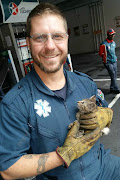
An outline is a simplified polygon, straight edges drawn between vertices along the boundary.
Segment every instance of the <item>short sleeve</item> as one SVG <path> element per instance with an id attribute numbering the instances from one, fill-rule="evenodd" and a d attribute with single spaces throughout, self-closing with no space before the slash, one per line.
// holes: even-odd
<path id="1" fill-rule="evenodd" d="M 5 104 L 1 103 L 0 106 L 0 171 L 3 171 L 7 169 L 11 166 L 22 156 L 29 150 L 30 146 L 30 139 L 29 126 L 28 126 L 26 117 L 22 115 L 23 114 L 19 112 L 21 111 L 15 107 L 8 106 Z"/>

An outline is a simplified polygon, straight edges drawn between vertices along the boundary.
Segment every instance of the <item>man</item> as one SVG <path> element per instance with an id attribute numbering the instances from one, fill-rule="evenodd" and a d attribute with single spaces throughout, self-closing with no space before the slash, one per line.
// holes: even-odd
<path id="1" fill-rule="evenodd" d="M 107 32 L 107 39 L 105 41 L 104 40 L 100 46 L 99 51 L 99 55 L 102 57 L 103 63 L 109 74 L 111 79 L 110 90 L 111 93 L 116 93 L 114 94 L 120 93 L 119 87 L 118 87 L 117 83 L 116 79 L 117 81 L 117 58 L 115 54 L 116 43 L 113 40 L 116 32 L 112 29 L 109 29 Z"/>
<path id="2" fill-rule="evenodd" d="M 89 114 L 85 117 L 81 117 L 83 122 L 83 127 L 87 129 L 91 129 L 88 134 L 78 137 L 80 125 L 75 119 L 77 110 L 76 105 L 78 100 L 91 97 L 93 95 L 97 96 L 97 104 L 101 104 L 105 105 L 105 100 L 103 100 L 99 97 L 97 95 L 97 88 L 94 82 L 86 75 L 78 72 L 74 73 L 63 69 L 63 65 L 68 53 L 67 47 L 68 43 L 67 26 L 66 19 L 57 8 L 56 6 L 46 3 L 42 3 L 30 12 L 27 22 L 27 43 L 32 55 L 34 63 L 34 69 L 11 90 L 7 94 L 2 101 L 1 105 L 0 124 L 0 168 L 1 174 L 4 179 L 17 179 L 35 176 L 37 180 L 80 180 L 85 179 L 89 180 L 104 179 L 110 179 L 114 176 L 116 179 L 120 177 L 120 158 L 110 155 L 97 140 L 100 138 L 102 129 L 112 121 L 112 110 L 108 108 L 99 107 L 97 112 Z M 72 127 L 68 132 L 68 125 L 75 120 Z"/>

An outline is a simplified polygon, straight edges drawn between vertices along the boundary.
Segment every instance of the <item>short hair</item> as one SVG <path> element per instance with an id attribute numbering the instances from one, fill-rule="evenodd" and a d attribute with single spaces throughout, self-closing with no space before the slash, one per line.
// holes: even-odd
<path id="1" fill-rule="evenodd" d="M 30 13 L 28 16 L 26 26 L 26 33 L 27 37 L 30 37 L 31 27 L 31 22 L 32 18 L 37 16 L 41 16 L 45 14 L 50 14 L 58 16 L 62 18 L 63 19 L 64 25 L 66 31 L 66 33 L 68 29 L 67 25 L 67 21 L 65 17 L 58 7 L 52 4 L 48 3 L 41 3 L 35 7 Z"/>

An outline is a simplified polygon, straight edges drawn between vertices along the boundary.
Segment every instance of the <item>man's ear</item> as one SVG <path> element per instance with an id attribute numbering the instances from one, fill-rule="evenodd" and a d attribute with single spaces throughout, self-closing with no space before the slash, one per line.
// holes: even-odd
<path id="1" fill-rule="evenodd" d="M 29 49 L 30 49 L 30 41 L 29 37 L 26 37 L 26 43 Z"/>

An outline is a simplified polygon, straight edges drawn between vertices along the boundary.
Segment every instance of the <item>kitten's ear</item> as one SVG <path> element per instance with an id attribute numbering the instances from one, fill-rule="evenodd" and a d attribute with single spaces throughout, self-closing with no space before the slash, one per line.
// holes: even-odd
<path id="1" fill-rule="evenodd" d="M 96 103 L 96 96 L 94 95 L 89 99 L 93 102 Z"/>
<path id="2" fill-rule="evenodd" d="M 88 107 L 90 111 L 90 112 L 94 112 L 94 111 L 96 108 L 96 103 L 92 102 L 89 104 L 88 103 Z"/>

